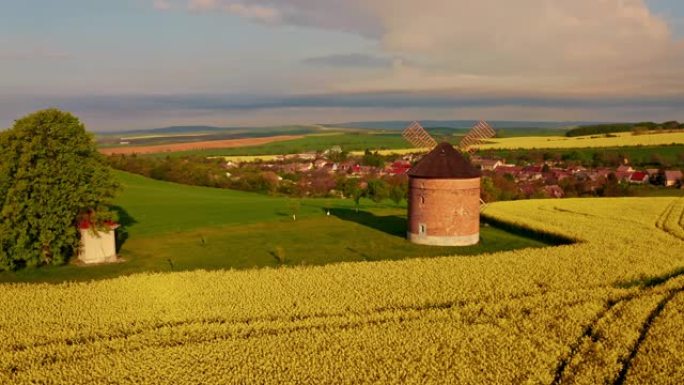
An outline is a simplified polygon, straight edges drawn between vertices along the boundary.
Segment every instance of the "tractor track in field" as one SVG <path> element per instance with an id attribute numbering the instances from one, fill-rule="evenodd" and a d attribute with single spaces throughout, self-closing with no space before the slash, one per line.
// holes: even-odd
<path id="1" fill-rule="evenodd" d="M 604 308 L 595 315 L 584 329 L 582 333 L 570 347 L 570 354 L 565 358 L 560 359 L 554 373 L 554 378 L 550 385 L 559 385 L 564 383 L 564 377 L 569 366 L 581 351 L 583 345 L 588 339 L 593 344 L 599 342 L 601 337 L 596 331 L 598 325 L 617 305 L 626 304 L 638 298 L 651 295 L 663 295 L 662 299 L 658 303 L 649 313 L 639 329 L 639 336 L 630 349 L 627 355 L 619 363 L 621 368 L 611 385 L 623 385 L 633 361 L 637 355 L 640 347 L 646 338 L 651 327 L 669 302 L 678 294 L 684 292 L 684 286 L 675 287 L 659 294 L 653 293 L 667 283 L 684 275 L 684 269 L 680 269 L 663 279 L 656 280 L 654 284 L 645 286 L 638 292 L 629 294 L 619 298 L 607 301 Z"/>
<path id="2" fill-rule="evenodd" d="M 679 287 L 681 288 L 671 289 L 666 295 L 649 314 L 640 331 L 639 336 L 632 347 L 628 356 L 621 364 L 621 369 L 613 385 L 623 385 L 627 378 L 627 376 L 632 364 L 638 353 L 641 346 L 648 336 L 649 331 L 656 320 L 662 313 L 669 302 L 673 300 L 677 295 L 684 292 L 684 287 Z"/>
<path id="3" fill-rule="evenodd" d="M 559 385 L 563 383 L 563 379 L 566 370 L 573 360 L 579 353 L 585 339 L 589 338 L 593 341 L 595 338 L 595 329 L 599 322 L 619 303 L 632 299 L 634 295 L 626 296 L 617 300 L 607 302 L 605 307 L 592 318 L 588 325 L 585 327 L 583 332 L 570 347 L 570 353 L 567 357 L 560 360 L 554 372 L 554 379 L 551 383 L 551 385 Z"/>
<path id="4" fill-rule="evenodd" d="M 495 302 L 497 298 L 491 298 L 484 302 L 480 300 L 466 300 L 410 306 L 384 307 L 365 312 L 335 313 L 312 314 L 292 317 L 259 317 L 241 320 L 228 320 L 219 318 L 198 320 L 189 320 L 161 323 L 128 331 L 109 334 L 98 334 L 50 341 L 36 344 L 14 346 L 10 348 L 17 354 L 28 350 L 43 349 L 47 348 L 39 361 L 24 363 L 8 363 L 0 368 L 8 374 L 13 376 L 35 365 L 50 365 L 59 362 L 71 362 L 100 354 L 87 349 L 79 353 L 77 358 L 59 354 L 59 347 L 84 347 L 101 343 L 125 343 L 130 345 L 124 350 L 128 353 L 155 347 L 167 348 L 181 345 L 200 344 L 208 344 L 232 339 L 236 340 L 285 335 L 304 331 L 327 330 L 348 330 L 368 326 L 375 326 L 392 323 L 403 323 L 421 320 L 427 313 L 447 311 L 475 303 Z M 200 326 L 213 325 L 219 327 L 223 325 L 236 325 L 236 330 L 221 330 L 213 334 L 194 335 L 190 338 L 165 339 L 152 342 L 135 341 L 136 337 L 144 338 L 145 334 L 160 332 L 186 327 Z M 531 297 L 547 295 L 549 291 L 545 289 L 538 292 L 527 292 L 508 298 L 512 300 L 521 300 Z M 484 324 L 493 322 L 492 318 L 501 318 L 497 314 L 492 316 L 473 320 L 472 324 Z M 114 353 L 123 349 L 110 345 L 107 352 Z M 588 300 L 579 300 L 563 306 L 585 303 Z M 481 312 L 475 316 L 481 316 Z"/>
<path id="5" fill-rule="evenodd" d="M 681 240 L 684 240 L 684 198 L 677 198 L 673 200 L 659 216 L 655 223 L 655 227 L 664 232 Z M 671 216 L 675 216 L 674 224 L 675 228 L 668 226 L 668 220 Z M 679 205 L 683 206 L 680 214 L 677 210 Z"/>

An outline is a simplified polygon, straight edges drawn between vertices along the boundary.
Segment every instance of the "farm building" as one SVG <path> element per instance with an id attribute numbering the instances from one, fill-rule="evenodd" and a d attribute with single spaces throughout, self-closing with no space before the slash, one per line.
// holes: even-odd
<path id="1" fill-rule="evenodd" d="M 636 171 L 629 177 L 628 181 L 629 183 L 638 184 L 644 184 L 649 182 L 649 174 L 646 172 Z"/>
<path id="2" fill-rule="evenodd" d="M 116 249 L 115 232 L 118 224 L 111 222 L 106 224 L 108 230 L 95 230 L 92 223 L 86 219 L 79 223 L 81 246 L 78 255 L 78 259 L 82 262 L 88 264 L 115 262 L 117 258 Z"/>
<path id="3" fill-rule="evenodd" d="M 481 172 L 476 168 L 457 150 L 450 143 L 441 143 L 425 156 L 408 172 L 409 180 L 408 239 L 413 243 L 429 245 L 450 246 L 465 246 L 479 243 L 480 193 L 480 182 Z"/>
<path id="4" fill-rule="evenodd" d="M 665 176 L 665 186 L 669 187 L 671 186 L 675 186 L 679 180 L 680 182 L 684 177 L 682 171 L 676 170 L 668 170 L 664 172 Z"/>

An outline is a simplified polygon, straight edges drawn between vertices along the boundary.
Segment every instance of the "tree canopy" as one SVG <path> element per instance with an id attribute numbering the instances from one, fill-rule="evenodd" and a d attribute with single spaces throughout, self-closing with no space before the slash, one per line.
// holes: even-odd
<path id="1" fill-rule="evenodd" d="M 48 264 L 63 264 L 77 252 L 79 244 L 77 222 L 87 214 L 97 229 L 115 216 L 107 207 L 118 189 L 118 185 L 104 159 L 98 152 L 92 136 L 86 132 L 84 125 L 74 115 L 55 109 L 48 109 L 33 113 L 16 121 L 12 128 L 0 134 L 0 270 L 13 269 L 25 266 L 36 266 Z"/>

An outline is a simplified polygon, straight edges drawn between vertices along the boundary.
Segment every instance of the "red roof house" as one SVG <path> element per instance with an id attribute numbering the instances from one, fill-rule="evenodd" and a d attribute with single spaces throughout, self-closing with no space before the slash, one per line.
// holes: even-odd
<path id="1" fill-rule="evenodd" d="M 629 183 L 639 184 L 643 184 L 648 183 L 649 179 L 649 177 L 648 173 L 640 171 L 635 171 L 637 172 L 632 173 L 628 180 Z"/>
<path id="2" fill-rule="evenodd" d="M 389 174 L 394 175 L 399 175 L 406 174 L 407 172 L 411 167 L 411 163 L 406 161 L 395 161 L 389 166 L 388 170 Z"/>

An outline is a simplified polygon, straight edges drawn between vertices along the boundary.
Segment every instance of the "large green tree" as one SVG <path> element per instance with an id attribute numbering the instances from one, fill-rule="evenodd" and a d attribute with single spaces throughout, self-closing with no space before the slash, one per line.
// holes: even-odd
<path id="1" fill-rule="evenodd" d="M 24 266 L 36 266 L 48 264 L 63 264 L 77 252 L 79 243 L 77 221 L 90 212 L 96 226 L 100 226 L 104 221 L 113 219 L 113 213 L 108 210 L 108 205 L 118 189 L 118 185 L 104 159 L 98 152 L 93 138 L 85 129 L 83 124 L 74 115 L 55 109 L 48 109 L 33 113 L 16 121 L 12 128 L 0 134 L 0 270 L 14 269 Z"/>

